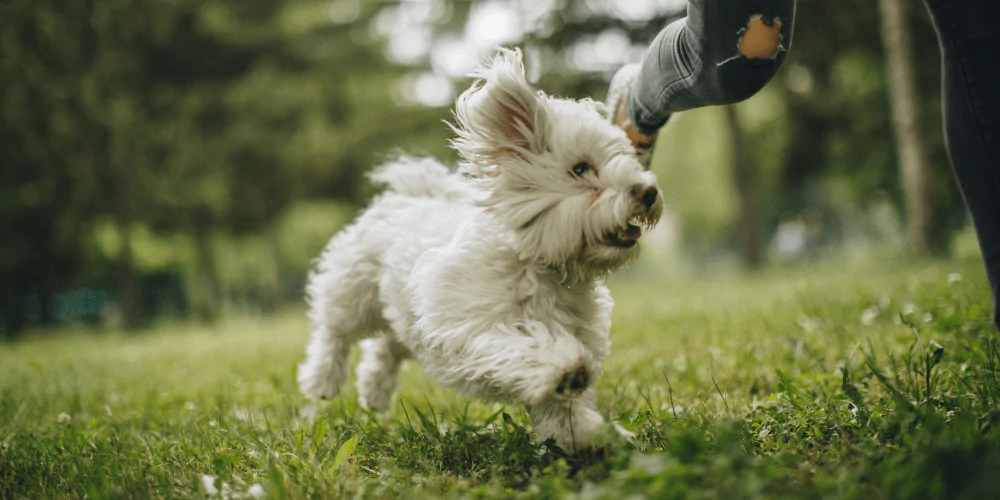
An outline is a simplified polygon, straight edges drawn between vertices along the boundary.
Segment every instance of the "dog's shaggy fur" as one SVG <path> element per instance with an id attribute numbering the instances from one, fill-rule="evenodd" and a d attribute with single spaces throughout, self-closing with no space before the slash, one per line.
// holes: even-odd
<path id="1" fill-rule="evenodd" d="M 316 398 L 334 398 L 348 378 L 348 349 L 359 340 L 364 356 L 356 371 L 360 404 L 374 411 L 389 408 L 401 361 L 414 357 L 437 382 L 485 399 L 517 402 L 527 406 L 537 434 L 570 451 L 589 444 L 604 421 L 595 408 L 594 387 L 609 349 L 610 312 L 614 303 L 602 281 L 608 273 L 635 257 L 637 238 L 660 218 L 662 203 L 653 174 L 642 168 L 625 134 L 609 122 L 603 104 L 552 98 L 533 90 L 525 80 L 520 51 L 502 50 L 474 75 L 479 79 L 456 102 L 453 146 L 462 155 L 462 174 L 452 174 L 433 160 L 401 160 L 382 167 L 371 178 L 389 187 L 360 217 L 330 240 L 307 287 L 314 330 L 297 378 L 304 394 Z"/>

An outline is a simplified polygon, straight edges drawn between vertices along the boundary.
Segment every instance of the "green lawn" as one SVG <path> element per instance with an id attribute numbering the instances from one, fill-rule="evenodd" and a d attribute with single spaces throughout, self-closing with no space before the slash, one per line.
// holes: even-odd
<path id="1" fill-rule="evenodd" d="M 293 372 L 303 353 L 308 325 L 301 309 L 275 318 L 231 318 L 214 327 L 174 324 L 132 335 L 68 331 L 0 346 L 0 498 L 192 497 L 206 495 L 205 475 L 226 483 L 233 499 L 262 492 L 270 497 L 549 497 L 569 494 L 587 498 L 742 498 L 750 497 L 841 498 L 983 498 L 1000 496 L 1000 381 L 997 376 L 999 334 L 991 328 L 988 292 L 979 262 L 973 260 L 772 270 L 760 276 L 658 284 L 634 269 L 611 283 L 617 302 L 612 333 L 613 349 L 597 392 L 600 409 L 639 436 L 625 444 L 610 432 L 601 450 L 583 457 L 567 457 L 530 441 L 528 420 L 521 408 L 470 401 L 423 378 L 417 365 L 405 368 L 399 402 L 390 416 L 371 415 L 356 407 L 353 388 L 328 405 L 315 407 L 297 393 Z"/>

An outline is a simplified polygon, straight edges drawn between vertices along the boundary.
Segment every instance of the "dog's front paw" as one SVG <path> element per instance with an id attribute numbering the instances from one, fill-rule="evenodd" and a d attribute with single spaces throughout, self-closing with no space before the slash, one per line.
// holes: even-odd
<path id="1" fill-rule="evenodd" d="M 594 438 L 599 432 L 604 423 L 603 417 L 592 408 L 578 404 L 558 403 L 549 406 L 531 408 L 530 412 L 534 426 L 534 431 L 541 441 L 554 438 L 556 445 L 567 452 L 573 453 L 591 447 Z"/>

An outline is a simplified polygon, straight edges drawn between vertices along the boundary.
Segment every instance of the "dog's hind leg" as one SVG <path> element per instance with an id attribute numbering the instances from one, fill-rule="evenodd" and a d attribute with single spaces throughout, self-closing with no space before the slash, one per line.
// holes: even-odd
<path id="1" fill-rule="evenodd" d="M 356 380 L 359 402 L 363 408 L 374 411 L 384 411 L 388 409 L 397 385 L 399 368 L 402 362 L 410 356 L 409 351 L 389 335 L 383 334 L 378 336 L 361 341 L 362 359 L 356 370 L 357 380 Z"/>
<path id="2" fill-rule="evenodd" d="M 349 378 L 348 357 L 352 344 L 385 326 L 378 308 L 377 263 L 370 260 L 359 259 L 353 262 L 331 262 L 324 260 L 317 272 L 311 277 L 308 289 L 313 327 L 308 346 L 306 360 L 299 365 L 297 378 L 301 391 L 307 396 L 314 399 L 330 399 L 336 397 Z"/>
<path id="3" fill-rule="evenodd" d="M 314 399 L 331 399 L 337 396 L 348 377 L 348 355 L 353 342 L 342 332 L 334 328 L 325 328 L 321 326 L 313 330 L 307 349 L 307 356 L 305 361 L 299 364 L 297 376 L 300 389 L 307 397 Z"/>

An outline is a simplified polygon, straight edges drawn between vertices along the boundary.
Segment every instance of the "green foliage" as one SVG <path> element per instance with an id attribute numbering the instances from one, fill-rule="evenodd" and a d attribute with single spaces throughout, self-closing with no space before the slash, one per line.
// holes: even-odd
<path id="1" fill-rule="evenodd" d="M 638 434 L 632 443 L 623 442 L 609 427 L 598 449 L 575 457 L 531 442 L 527 417 L 521 409 L 470 401 L 425 379 L 414 364 L 403 369 L 399 402 L 390 416 L 372 415 L 356 407 L 353 388 L 334 402 L 314 407 L 298 395 L 293 374 L 308 335 L 304 313 L 262 319 L 232 318 L 213 328 L 176 323 L 146 336 L 64 334 L 0 347 L 0 497 L 189 497 L 205 491 L 203 476 L 218 490 L 226 483 L 237 494 L 259 485 L 273 498 L 385 497 L 434 498 L 640 497 L 665 498 L 989 498 L 1000 494 L 1000 381 L 1000 343 L 990 321 L 988 296 L 978 261 L 867 266 L 835 265 L 820 271 L 794 270 L 723 282 L 646 283 L 640 279 L 611 283 L 617 302 L 612 336 L 614 347 L 597 390 L 601 406 L 619 424 Z"/>
<path id="2" fill-rule="evenodd" d="M 332 236 L 352 220 L 356 212 L 354 208 L 342 203 L 309 202 L 293 205 L 278 224 L 277 237 L 283 272 L 298 283 L 288 285 L 299 291 L 304 289 L 304 279 L 312 268 L 313 263 Z"/>
<path id="3" fill-rule="evenodd" d="M 332 197 L 357 206 L 369 193 L 361 174 L 395 145 L 435 144 L 428 151 L 445 152 L 445 109 L 400 109 L 390 96 L 402 69 L 387 64 L 379 43 L 363 28 L 383 6 L 369 1 L 360 6 L 355 25 L 333 24 L 326 14 L 329 2 L 133 2 L 121 0 L 76 3 L 69 7 L 58 2 L 17 0 L 0 4 L 0 35 L 4 48 L 0 63 L 0 160 L 5 165 L 0 174 L 0 238 L 7 242 L 0 251 L 0 334 L 15 334 L 31 321 L 44 324 L 55 319 L 47 306 L 55 295 L 82 285 L 101 287 L 128 310 L 132 293 L 147 303 L 161 290 L 141 287 L 151 271 L 186 277 L 186 292 L 207 311 L 231 276 L 220 277 L 214 240 L 249 234 L 267 241 L 276 224 L 294 204 L 310 198 Z M 178 244 L 177 248 L 150 248 L 150 243 Z M 30 313 L 30 302 L 42 303 L 39 314 Z"/>
<path id="4" fill-rule="evenodd" d="M 401 65 L 386 59 L 394 35 L 411 35 L 405 7 L 393 2 L 307 0 L 296 2 L 210 0 L 77 2 L 68 7 L 55 0 L 10 0 L 0 4 L 0 232 L 0 336 L 14 336 L 29 326 L 53 324 L 56 298 L 86 288 L 98 289 L 131 327 L 138 326 L 136 302 L 151 320 L 159 308 L 148 306 L 177 289 L 187 306 L 174 308 L 212 320 L 231 302 L 274 311 L 288 298 L 297 299 L 310 261 L 345 214 L 363 205 L 374 192 L 363 173 L 397 150 L 455 160 L 448 146 L 448 109 L 401 103 L 399 87 L 406 75 L 441 69 L 432 54 Z M 892 241 L 903 215 L 875 3 L 850 0 L 836 3 L 798 2 L 796 35 L 783 68 L 765 90 L 736 109 L 758 174 L 748 182 L 764 242 L 781 220 L 803 214 L 815 217 L 826 242 L 844 243 L 858 236 Z M 681 232 L 680 244 L 698 261 L 726 258 L 738 246 L 728 125 L 715 108 L 678 113 L 663 131 L 653 163 Z M 581 45 L 609 34 L 642 47 L 681 12 L 655 12 L 640 20 L 616 12 L 614 2 L 555 3 L 516 11 L 534 20 L 521 26 L 530 75 L 538 74 L 537 86 L 556 96 L 602 98 L 615 63 L 585 71 L 576 65 L 585 55 Z M 927 143 L 934 159 L 933 185 L 941 219 L 934 222 L 942 245 L 949 230 L 965 223 L 965 213 L 948 172 L 941 132 L 937 43 L 925 11 L 910 8 Z M 469 31 L 468 19 L 484 3 L 447 1 L 416 30 L 433 42 Z M 320 213 L 301 208 L 327 202 L 343 207 L 324 224 Z M 304 217 L 317 222 L 309 231 L 290 230 L 289 222 Z M 401 25 L 384 30 L 385 19 L 402 15 Z"/>

